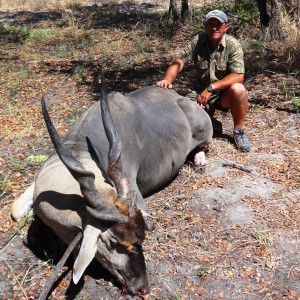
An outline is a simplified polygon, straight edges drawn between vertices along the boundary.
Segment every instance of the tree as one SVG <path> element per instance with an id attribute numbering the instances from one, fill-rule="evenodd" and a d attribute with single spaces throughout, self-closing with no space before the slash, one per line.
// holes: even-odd
<path id="1" fill-rule="evenodd" d="M 267 12 L 267 0 L 257 0 L 257 3 L 260 14 L 260 21 L 262 28 L 262 29 L 264 32 L 266 28 L 269 27 L 270 17 L 268 13 Z"/>
<path id="2" fill-rule="evenodd" d="M 189 16 L 189 9 L 188 0 L 182 0 L 181 18 L 181 19 L 183 23 L 184 24 L 185 24 Z"/>
<path id="3" fill-rule="evenodd" d="M 257 4 L 260 14 L 260 21 L 263 32 L 270 31 L 271 37 L 280 39 L 284 38 L 285 33 L 282 27 L 282 17 L 285 13 L 290 19 L 290 20 L 294 21 L 299 24 L 300 8 L 300 0 L 268 0 L 270 1 L 264 0 L 257 0 Z M 268 3 L 270 3 L 269 7 L 270 13 L 268 13 Z"/>
<path id="4" fill-rule="evenodd" d="M 169 10 L 168 19 L 170 19 L 171 15 L 175 23 L 177 24 L 180 22 L 184 24 L 185 24 L 189 16 L 189 7 L 188 0 L 181 0 L 181 10 L 180 19 L 179 16 L 177 8 L 176 0 L 170 0 Z"/>
<path id="5" fill-rule="evenodd" d="M 172 13 L 172 16 L 175 23 L 179 22 L 178 21 L 178 13 L 177 9 L 176 0 L 170 0 L 170 3 L 168 17 L 168 21 L 170 18 Z"/>
<path id="6" fill-rule="evenodd" d="M 271 3 L 271 12 L 270 27 L 270 31 L 271 37 L 279 39 L 281 39 L 285 36 L 282 35 L 284 35 L 282 30 L 280 18 L 284 7 L 281 2 L 281 0 L 272 0 Z"/>

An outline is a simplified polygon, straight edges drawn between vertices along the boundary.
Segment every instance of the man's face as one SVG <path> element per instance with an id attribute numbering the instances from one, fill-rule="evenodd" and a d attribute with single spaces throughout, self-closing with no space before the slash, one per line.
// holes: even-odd
<path id="1" fill-rule="evenodd" d="M 221 39 L 228 28 L 228 24 L 224 23 L 223 23 L 219 20 L 215 18 L 210 18 L 205 24 L 205 30 L 210 39 L 217 40 L 221 40 Z"/>

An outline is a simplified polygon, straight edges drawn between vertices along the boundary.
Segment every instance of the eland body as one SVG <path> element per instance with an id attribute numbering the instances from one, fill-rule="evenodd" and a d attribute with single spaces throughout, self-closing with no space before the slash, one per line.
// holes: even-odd
<path id="1" fill-rule="evenodd" d="M 173 90 L 168 90 L 153 86 L 140 89 L 125 95 L 113 92 L 106 96 L 106 86 L 102 84 L 102 93 L 101 100 L 88 109 L 70 130 L 62 142 L 59 138 L 50 119 L 45 104 L 43 108 L 45 121 L 56 151 L 52 153 L 36 177 L 33 198 L 33 209 L 43 222 L 50 227 L 66 244 L 70 244 L 79 231 L 83 231 L 83 238 L 78 248 L 73 270 L 73 281 L 77 283 L 88 265 L 95 256 L 115 277 L 131 294 L 148 293 L 149 287 L 145 262 L 142 250 L 142 245 L 147 227 L 146 214 L 146 206 L 143 196 L 164 185 L 175 176 L 184 163 L 187 156 L 194 148 L 206 146 L 212 141 L 212 126 L 210 118 L 201 107 L 187 98 L 182 97 Z M 26 207 L 24 198 L 13 203 L 12 216 L 18 219 Z"/>

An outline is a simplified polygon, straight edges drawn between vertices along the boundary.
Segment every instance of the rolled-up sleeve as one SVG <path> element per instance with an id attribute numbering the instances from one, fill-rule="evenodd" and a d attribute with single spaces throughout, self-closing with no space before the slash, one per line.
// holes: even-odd
<path id="1" fill-rule="evenodd" d="M 180 51 L 179 57 L 185 64 L 193 61 L 194 52 L 198 41 L 198 35 L 192 38 L 192 39 L 181 52 Z"/>
<path id="2" fill-rule="evenodd" d="M 231 50 L 228 59 L 228 63 L 229 73 L 237 73 L 242 74 L 240 73 L 245 73 L 244 60 L 243 50 L 240 44 L 239 43 L 235 45 L 234 46 Z"/>

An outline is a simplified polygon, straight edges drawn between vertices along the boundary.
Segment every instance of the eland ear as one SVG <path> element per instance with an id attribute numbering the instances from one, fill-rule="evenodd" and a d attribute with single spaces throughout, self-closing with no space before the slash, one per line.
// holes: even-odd
<path id="1" fill-rule="evenodd" d="M 95 256 L 97 249 L 97 241 L 99 236 L 101 232 L 100 230 L 90 225 L 87 225 L 83 233 L 83 238 L 80 249 L 79 253 L 75 261 L 73 269 L 73 280 L 74 284 L 77 284 L 85 270 L 88 266 Z"/>

